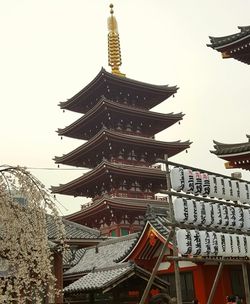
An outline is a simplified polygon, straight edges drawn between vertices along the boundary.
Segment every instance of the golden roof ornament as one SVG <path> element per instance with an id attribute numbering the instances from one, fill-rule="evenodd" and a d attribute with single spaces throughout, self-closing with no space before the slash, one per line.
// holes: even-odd
<path id="1" fill-rule="evenodd" d="M 125 74 L 121 73 L 119 69 L 122 63 L 121 57 L 120 42 L 117 23 L 115 16 L 113 15 L 114 13 L 113 8 L 113 4 L 110 4 L 110 16 L 108 19 L 108 32 L 109 30 L 108 37 L 108 63 L 110 67 L 111 65 L 112 74 L 114 74 L 125 77 Z"/>

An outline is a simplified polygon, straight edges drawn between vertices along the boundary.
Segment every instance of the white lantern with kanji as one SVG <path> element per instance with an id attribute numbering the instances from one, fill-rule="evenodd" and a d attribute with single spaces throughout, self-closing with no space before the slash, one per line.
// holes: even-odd
<path id="1" fill-rule="evenodd" d="M 235 228 L 236 226 L 236 218 L 235 207 L 232 205 L 228 206 L 227 205 L 228 211 L 228 217 L 229 221 L 228 226 L 230 228 Z"/>
<path id="2" fill-rule="evenodd" d="M 209 175 L 206 173 L 201 173 L 202 186 L 202 190 L 201 195 L 204 196 L 209 196 L 210 192 L 210 184 Z"/>
<path id="3" fill-rule="evenodd" d="M 178 251 L 183 255 L 189 255 L 192 251 L 192 244 L 190 231 L 189 231 L 185 229 L 178 229 L 176 232 L 176 236 Z"/>
<path id="4" fill-rule="evenodd" d="M 236 180 L 232 180 L 232 185 L 233 195 L 232 200 L 235 201 L 239 201 L 241 197 L 240 192 L 240 182 Z"/>
<path id="5" fill-rule="evenodd" d="M 182 190 L 187 193 L 193 193 L 194 189 L 194 180 L 193 171 L 190 169 L 185 169 L 183 170 L 184 178 L 184 186 Z"/>
<path id="6" fill-rule="evenodd" d="M 233 198 L 233 194 L 232 183 L 231 179 L 227 178 L 225 180 L 224 178 L 225 192 L 225 200 L 232 200 Z"/>
<path id="7" fill-rule="evenodd" d="M 212 225 L 214 222 L 214 215 L 213 208 L 211 203 L 206 202 L 204 203 L 205 209 L 205 225 L 208 226 Z"/>
<path id="8" fill-rule="evenodd" d="M 194 182 L 194 192 L 193 190 L 194 195 L 201 195 L 202 191 L 202 177 L 200 172 L 199 171 L 195 171 L 193 172 Z"/>
<path id="9" fill-rule="evenodd" d="M 249 184 L 245 182 L 239 182 L 240 194 L 240 202 L 248 204 L 250 203 L 250 193 Z"/>
<path id="10" fill-rule="evenodd" d="M 181 167 L 173 167 L 170 172 L 171 186 L 175 191 L 179 191 L 183 190 L 184 186 L 184 175 L 183 168 Z"/>
<path id="11" fill-rule="evenodd" d="M 191 254 L 195 256 L 200 255 L 201 255 L 201 241 L 200 234 L 198 230 L 190 230 L 192 246 L 192 249 Z"/>
<path id="12" fill-rule="evenodd" d="M 217 197 L 218 193 L 218 190 L 216 176 L 214 175 L 209 175 L 210 188 L 210 192 L 209 196 L 212 198 Z"/>

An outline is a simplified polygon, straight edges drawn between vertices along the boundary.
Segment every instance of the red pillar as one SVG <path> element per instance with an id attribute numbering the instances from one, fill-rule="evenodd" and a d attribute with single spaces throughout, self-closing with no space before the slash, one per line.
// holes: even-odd
<path id="1" fill-rule="evenodd" d="M 116 235 L 119 236 L 121 236 L 120 225 L 117 225 L 116 231 Z"/>
<path id="2" fill-rule="evenodd" d="M 199 301 L 200 304 L 206 304 L 207 300 L 206 288 L 205 283 L 204 277 L 203 266 L 201 265 L 197 265 L 197 266 L 193 271 L 193 276 L 195 293 L 196 297 Z"/>

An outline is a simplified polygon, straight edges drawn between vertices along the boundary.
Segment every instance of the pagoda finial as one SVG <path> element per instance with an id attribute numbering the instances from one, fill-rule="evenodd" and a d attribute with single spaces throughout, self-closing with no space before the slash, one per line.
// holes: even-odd
<path id="1" fill-rule="evenodd" d="M 125 74 L 121 73 L 119 69 L 122 63 L 121 57 L 120 42 L 117 23 L 116 19 L 114 15 L 113 6 L 113 4 L 110 4 L 110 16 L 108 19 L 108 32 L 109 30 L 108 37 L 108 62 L 110 67 L 111 65 L 112 73 L 121 76 L 125 76 Z"/>

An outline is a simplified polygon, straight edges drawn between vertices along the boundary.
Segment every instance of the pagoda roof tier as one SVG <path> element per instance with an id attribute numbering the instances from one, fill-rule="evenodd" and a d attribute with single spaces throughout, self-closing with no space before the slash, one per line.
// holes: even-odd
<path id="1" fill-rule="evenodd" d="M 238 33 L 226 36 L 220 37 L 209 37 L 210 39 L 211 44 L 208 44 L 208 46 L 222 53 L 222 57 L 225 58 L 233 58 L 237 60 L 241 61 L 247 64 L 250 64 L 250 26 L 244 26 L 240 27 L 237 27 L 241 30 Z"/>
<path id="2" fill-rule="evenodd" d="M 119 182 L 126 180 L 133 182 L 141 182 L 149 188 L 151 193 L 157 193 L 162 189 L 166 188 L 166 177 L 165 173 L 159 169 L 145 167 L 110 163 L 105 161 L 104 161 L 94 169 L 85 174 L 78 178 L 68 183 L 51 188 L 52 192 L 55 193 L 76 196 L 94 197 L 101 194 L 102 189 L 105 191 L 110 192 L 114 189 L 119 187 Z"/>
<path id="3" fill-rule="evenodd" d="M 88 204 L 83 205 L 81 210 L 66 216 L 65 215 L 65 219 L 76 222 L 81 223 L 85 221 L 93 221 L 92 218 L 102 215 L 103 211 L 108 209 L 110 212 L 115 210 L 122 211 L 126 210 L 126 212 L 135 212 L 138 214 L 142 214 L 144 215 L 149 205 L 153 205 L 159 207 L 163 207 L 167 205 L 167 201 L 163 201 L 158 199 L 145 199 L 131 198 L 117 197 L 103 196 L 101 199 L 89 202 Z"/>
<path id="4" fill-rule="evenodd" d="M 125 99 L 128 103 L 135 104 L 139 107 L 149 109 L 157 105 L 171 96 L 176 93 L 178 88 L 176 86 L 160 85 L 154 85 L 138 81 L 125 77 L 112 74 L 108 72 L 103 68 L 102 68 L 95 78 L 85 87 L 79 92 L 71 98 L 64 102 L 60 102 L 59 105 L 61 108 L 81 113 L 86 113 L 99 101 L 100 96 L 104 95 L 110 99 L 119 101 L 124 103 Z"/>
<path id="5" fill-rule="evenodd" d="M 111 162 L 112 156 L 111 150 L 117 158 L 120 152 L 123 150 L 128 152 L 134 150 L 139 157 L 137 162 L 139 163 L 139 159 L 141 155 L 146 153 L 144 162 L 151 164 L 155 163 L 156 157 L 160 158 L 159 154 L 166 154 L 170 157 L 190 147 L 191 142 L 187 141 L 183 142 L 178 141 L 170 142 L 157 141 L 151 138 L 125 134 L 111 130 L 103 129 L 87 142 L 74 150 L 60 157 L 55 157 L 55 162 L 60 164 L 92 168 L 98 165 L 102 160 L 104 158 Z M 118 161 L 123 163 L 122 159 Z M 126 162 L 125 158 L 124 162 Z"/>
<path id="6" fill-rule="evenodd" d="M 214 146 L 215 150 L 211 151 L 210 152 L 216 155 L 220 158 L 228 161 L 229 162 L 224 165 L 229 169 L 234 168 L 240 168 L 248 170 L 250 170 L 250 135 L 247 135 L 248 140 L 247 142 L 230 144 L 226 144 L 215 141 L 214 142 Z"/>
<path id="7" fill-rule="evenodd" d="M 141 132 L 139 133 L 149 137 L 169 127 L 179 121 L 183 119 L 184 113 L 172 113 L 164 114 L 141 109 L 111 101 L 102 96 L 93 108 L 88 111 L 85 115 L 70 125 L 57 131 L 60 136 L 67 136 L 69 137 L 87 140 L 94 136 L 104 126 L 109 129 L 116 129 L 119 127 L 123 132 L 132 133 Z M 131 124 L 129 131 L 126 131 L 127 124 Z"/>

